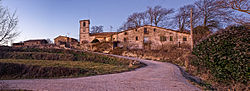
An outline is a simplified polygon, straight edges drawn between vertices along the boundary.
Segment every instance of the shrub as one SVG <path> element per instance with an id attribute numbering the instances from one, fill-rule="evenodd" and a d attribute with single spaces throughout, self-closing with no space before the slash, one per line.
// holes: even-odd
<path id="1" fill-rule="evenodd" d="M 76 58 L 78 58 L 79 61 L 79 59 L 83 61 L 90 61 L 95 62 L 108 64 L 119 65 L 129 65 L 129 60 L 121 58 L 112 57 L 112 56 L 103 55 L 99 55 L 92 53 L 87 53 L 86 51 L 85 55 L 80 55 Z"/>
<path id="2" fill-rule="evenodd" d="M 60 60 L 69 61 L 74 59 L 74 56 L 71 54 L 60 54 L 52 53 L 36 52 L 0 52 L 0 59 L 29 59 L 44 60 Z"/>
<path id="3" fill-rule="evenodd" d="M 9 63 L 0 63 L 0 79 L 8 79 L 25 78 L 46 78 L 57 77 L 74 76 L 78 76 L 87 73 L 88 71 L 83 69 L 77 68 L 73 68 L 55 67 L 45 67 L 30 65 L 21 64 Z"/>
<path id="4" fill-rule="evenodd" d="M 212 33 L 209 29 L 208 27 L 198 26 L 195 28 L 194 27 L 194 31 L 193 35 L 194 33 L 193 39 L 195 44 L 196 44 L 201 40 L 205 38 L 210 34 Z"/>
<path id="5" fill-rule="evenodd" d="M 213 78 L 207 78 L 219 84 L 227 86 L 234 88 L 238 84 L 243 84 L 247 85 L 247 83 L 249 80 L 249 53 L 248 53 L 250 46 L 249 47 L 250 35 L 250 31 L 246 28 L 232 28 L 228 30 L 222 30 L 212 35 L 208 38 L 199 43 L 193 50 L 193 54 L 197 56 L 196 60 L 191 62 L 194 66 L 198 67 L 198 70 L 200 70 L 199 74 L 208 74 L 212 75 Z"/>
<path id="6" fill-rule="evenodd" d="M 98 54 L 93 53 L 89 52 L 78 51 L 74 50 L 54 49 L 47 49 L 29 48 L 18 48 L 12 47 L 0 46 L 0 59 L 26 59 L 45 60 L 55 60 L 74 61 L 89 61 L 93 62 L 109 64 L 116 65 L 127 65 L 129 64 L 129 60 L 115 57 Z"/>

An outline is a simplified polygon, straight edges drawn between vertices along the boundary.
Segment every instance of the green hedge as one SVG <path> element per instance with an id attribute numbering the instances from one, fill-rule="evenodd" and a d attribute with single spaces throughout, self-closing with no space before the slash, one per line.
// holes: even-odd
<path id="1" fill-rule="evenodd" d="M 241 26 L 236 26 L 238 27 L 230 28 L 227 30 L 222 30 L 212 35 L 208 38 L 204 40 L 196 46 L 193 50 L 193 54 L 197 56 L 198 59 L 192 62 L 191 64 L 199 68 L 200 70 L 200 74 L 207 73 L 211 74 L 214 78 L 212 79 L 216 82 L 228 85 L 238 84 L 238 83 L 247 85 L 247 81 L 248 82 L 250 78 L 249 79 L 250 71 L 249 73 L 250 66 L 249 61 L 250 55 L 249 57 L 250 39 L 250 33 L 249 29 L 246 28 Z"/>

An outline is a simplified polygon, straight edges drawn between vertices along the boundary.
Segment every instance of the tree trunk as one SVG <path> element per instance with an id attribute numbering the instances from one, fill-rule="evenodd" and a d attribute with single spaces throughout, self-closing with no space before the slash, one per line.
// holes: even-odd
<path id="1" fill-rule="evenodd" d="M 203 27 L 206 27 L 207 23 L 207 17 L 208 16 L 204 15 Z"/>

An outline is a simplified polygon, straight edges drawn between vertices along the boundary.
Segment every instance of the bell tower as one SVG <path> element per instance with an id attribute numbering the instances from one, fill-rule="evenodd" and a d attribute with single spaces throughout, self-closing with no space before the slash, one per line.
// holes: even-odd
<path id="1" fill-rule="evenodd" d="M 79 35 L 80 40 L 80 44 L 81 44 L 89 42 L 89 36 L 90 38 L 89 34 L 89 30 L 90 20 L 80 20 L 80 37 Z"/>

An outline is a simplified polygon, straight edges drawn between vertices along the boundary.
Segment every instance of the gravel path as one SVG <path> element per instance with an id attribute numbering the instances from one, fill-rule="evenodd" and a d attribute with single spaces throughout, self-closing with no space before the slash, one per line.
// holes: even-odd
<path id="1" fill-rule="evenodd" d="M 158 62 L 149 60 L 145 60 L 128 57 L 122 57 L 125 58 L 132 59 L 141 61 L 142 62 L 147 64 L 148 66 L 141 68 L 138 69 L 134 71 L 127 72 L 115 74 L 102 75 L 86 77 L 74 78 L 52 79 L 35 79 L 13 80 L 3 80 L 1 81 L 7 84 L 9 88 L 20 89 L 37 90 L 42 91 L 46 90 L 53 91 L 170 91 L 168 90 L 175 91 L 193 91 L 200 90 L 200 89 L 190 84 L 182 75 L 178 67 L 172 64 L 168 63 Z M 118 56 L 121 57 L 123 56 Z"/>

